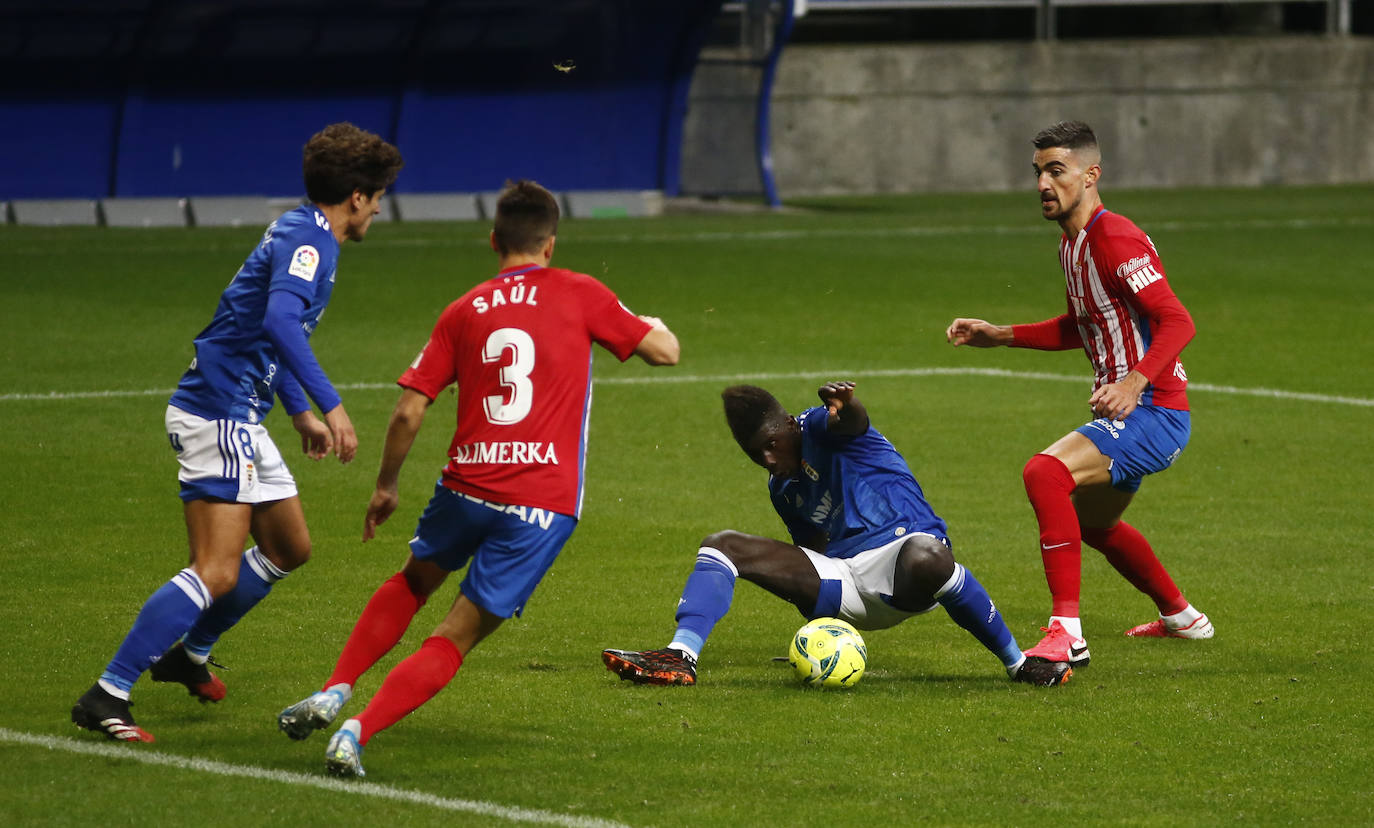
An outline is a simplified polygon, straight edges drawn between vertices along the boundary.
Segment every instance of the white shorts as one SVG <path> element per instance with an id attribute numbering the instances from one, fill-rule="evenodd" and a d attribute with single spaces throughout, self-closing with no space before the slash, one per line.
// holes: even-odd
<path id="1" fill-rule="evenodd" d="M 820 615 L 830 615 L 848 622 L 860 630 L 886 629 L 916 615 L 928 612 L 935 607 L 935 603 L 920 611 L 906 611 L 895 608 L 889 602 L 893 593 L 897 555 L 904 542 L 917 535 L 933 536 L 926 533 L 911 533 L 877 548 L 861 552 L 849 558 L 830 558 L 806 548 L 802 548 L 822 580 L 821 594 L 817 609 Z"/>
<path id="2" fill-rule="evenodd" d="M 253 504 L 283 500 L 297 495 L 296 484 L 279 451 L 263 426 L 224 419 L 210 420 L 169 405 L 164 416 L 168 438 L 177 454 L 180 466 L 178 477 L 181 484 L 180 496 L 183 501 L 210 499 Z"/>

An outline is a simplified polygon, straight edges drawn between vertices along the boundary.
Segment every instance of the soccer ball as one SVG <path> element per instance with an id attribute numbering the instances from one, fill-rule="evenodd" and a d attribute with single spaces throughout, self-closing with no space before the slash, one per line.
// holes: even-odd
<path id="1" fill-rule="evenodd" d="M 829 617 L 812 620 L 799 629 L 793 637 L 789 650 L 789 661 L 798 677 L 808 686 L 827 687 L 851 687 L 859 681 L 865 670 L 867 659 L 866 646 L 859 632 L 847 622 Z"/>

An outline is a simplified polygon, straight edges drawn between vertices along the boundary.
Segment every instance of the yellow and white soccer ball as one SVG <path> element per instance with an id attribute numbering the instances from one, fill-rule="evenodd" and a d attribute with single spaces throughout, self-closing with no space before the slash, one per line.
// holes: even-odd
<path id="1" fill-rule="evenodd" d="M 866 646 L 858 631 L 850 623 L 834 618 L 824 617 L 810 621 L 799 629 L 793 637 L 789 650 L 789 661 L 798 677 L 805 685 L 821 687 L 851 687 L 859 681 L 865 671 L 867 660 Z"/>

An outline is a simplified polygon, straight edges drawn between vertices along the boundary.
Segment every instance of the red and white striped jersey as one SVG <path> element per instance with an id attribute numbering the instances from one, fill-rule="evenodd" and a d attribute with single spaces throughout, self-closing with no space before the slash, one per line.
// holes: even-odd
<path id="1" fill-rule="evenodd" d="M 1153 242 L 1130 220 L 1099 207 L 1075 238 L 1060 237 L 1060 261 L 1066 278 L 1068 317 L 1076 324 L 1081 343 L 1095 370 L 1095 388 L 1122 380 L 1133 368 L 1151 380 L 1141 398 L 1141 404 L 1188 411 L 1186 392 L 1187 376 L 1178 357 L 1195 330 L 1190 316 L 1171 289 Z"/>
<path id="2" fill-rule="evenodd" d="M 529 265 L 511 268 L 471 289 L 442 313 L 425 348 L 397 383 L 434 399 L 447 385 L 458 384 L 457 421 L 441 482 L 450 489 L 494 502 L 540 508 L 579 517 L 584 483 L 586 440 L 592 388 L 592 344 L 601 344 L 622 362 L 632 355 L 651 327 L 623 306 L 609 288 L 591 276 L 566 270 Z"/>

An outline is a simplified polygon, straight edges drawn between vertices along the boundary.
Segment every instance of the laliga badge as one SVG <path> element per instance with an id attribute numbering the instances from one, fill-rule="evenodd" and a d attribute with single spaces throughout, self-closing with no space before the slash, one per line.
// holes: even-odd
<path id="1" fill-rule="evenodd" d="M 314 280 L 320 258 L 317 249 L 311 245 L 302 245 L 294 251 L 288 273 L 309 282 Z"/>

